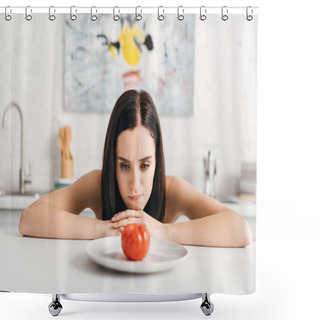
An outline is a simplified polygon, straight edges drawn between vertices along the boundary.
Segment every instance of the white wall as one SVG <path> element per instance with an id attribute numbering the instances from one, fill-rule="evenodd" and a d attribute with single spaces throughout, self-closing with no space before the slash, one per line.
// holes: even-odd
<path id="1" fill-rule="evenodd" d="M 256 161 L 256 27 L 257 19 L 249 23 L 241 16 L 233 16 L 225 23 L 218 17 L 211 16 L 203 23 L 196 17 L 195 39 L 194 84 L 194 116 L 161 116 L 162 129 L 164 142 L 167 174 L 177 175 L 191 182 L 198 190 L 203 191 L 203 159 L 206 155 L 209 148 L 217 158 L 217 191 L 220 196 L 238 193 L 241 161 Z M 32 168 L 32 186 L 28 189 L 45 190 L 53 189 L 54 181 L 60 177 L 60 151 L 57 144 L 58 133 L 60 125 L 69 125 L 72 130 L 71 152 L 74 158 L 74 173 L 76 178 L 93 169 L 102 167 L 102 154 L 105 135 L 110 113 L 68 113 L 63 110 L 64 48 L 64 22 L 60 14 L 55 22 L 50 22 L 45 14 L 34 16 L 32 22 L 25 21 L 24 16 L 17 16 L 9 23 L 0 18 L 0 39 L 1 43 L 0 58 L 0 118 L 6 106 L 12 100 L 19 104 L 24 114 L 24 154 L 26 169 L 30 160 Z M 12 109 L 7 128 L 0 128 L 0 189 L 18 189 L 20 158 L 20 135 L 18 114 Z"/>

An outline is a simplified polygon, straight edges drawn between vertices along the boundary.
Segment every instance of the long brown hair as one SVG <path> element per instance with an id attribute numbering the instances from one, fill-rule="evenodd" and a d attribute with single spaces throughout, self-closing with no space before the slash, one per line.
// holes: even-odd
<path id="1" fill-rule="evenodd" d="M 101 185 L 103 212 L 102 216 L 103 220 L 111 220 L 114 214 L 127 209 L 125 204 L 121 197 L 116 177 L 116 153 L 117 139 L 120 133 L 128 129 L 133 129 L 139 125 L 146 127 L 149 131 L 155 143 L 156 155 L 156 167 L 153 182 L 153 188 L 149 199 L 144 209 L 144 211 L 156 219 L 162 222 L 164 217 L 166 201 L 165 168 L 162 139 L 159 117 L 153 101 L 150 95 L 145 90 L 128 90 L 119 97 L 115 105 L 111 114 L 105 140 Z"/>

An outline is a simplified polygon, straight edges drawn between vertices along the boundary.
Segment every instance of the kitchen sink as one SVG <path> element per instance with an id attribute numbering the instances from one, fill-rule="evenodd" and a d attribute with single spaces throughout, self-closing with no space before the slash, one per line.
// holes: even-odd
<path id="1" fill-rule="evenodd" d="M 49 192 L 37 191 L 26 191 L 23 193 L 22 193 L 19 191 L 4 191 L 0 190 L 0 197 L 3 196 L 35 196 L 35 197 L 44 195 L 45 194 Z"/>
<path id="2" fill-rule="evenodd" d="M 23 194 L 19 191 L 10 191 L 0 190 L 0 210 L 3 209 L 22 210 L 41 197 L 52 191 L 25 191 Z"/>

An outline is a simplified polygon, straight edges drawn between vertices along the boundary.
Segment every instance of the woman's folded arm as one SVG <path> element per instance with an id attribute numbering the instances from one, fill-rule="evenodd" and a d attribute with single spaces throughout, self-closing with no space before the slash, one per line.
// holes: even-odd
<path id="1" fill-rule="evenodd" d="M 181 244 L 188 245 L 213 246 L 216 247 L 245 247 L 251 243 L 251 234 L 248 222 L 242 217 L 236 213 L 230 210 L 224 211 L 200 218 L 184 222 L 168 224 L 166 226 L 166 239 L 177 242 Z"/>
<path id="2" fill-rule="evenodd" d="M 113 228 L 110 221 L 101 221 L 101 191 L 100 187 L 101 179 L 101 174 L 100 170 L 94 170 L 81 177 L 71 185 L 62 189 L 57 190 L 41 198 L 33 203 L 22 212 L 19 225 L 19 231 L 22 235 L 36 237 L 52 238 L 75 239 L 93 239 L 108 236 L 120 235 L 120 231 Z M 86 208 L 92 209 L 95 213 L 98 219 L 81 216 L 79 214 Z"/>
<path id="3" fill-rule="evenodd" d="M 39 200 L 31 206 L 26 208 L 22 213 L 19 225 L 19 231 L 22 235 L 26 236 L 46 238 L 73 239 L 94 239 L 102 237 L 120 235 L 120 230 L 115 230 L 113 229 L 110 221 L 104 221 L 88 217 L 81 216 L 58 208 L 47 202 Z"/>

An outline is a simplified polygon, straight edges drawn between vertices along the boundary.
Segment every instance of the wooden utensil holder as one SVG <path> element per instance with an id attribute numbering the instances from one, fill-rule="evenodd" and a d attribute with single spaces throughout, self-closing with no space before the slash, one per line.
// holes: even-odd
<path id="1" fill-rule="evenodd" d="M 71 158 L 62 158 L 61 161 L 61 178 L 66 179 L 73 179 L 73 159 Z"/>

